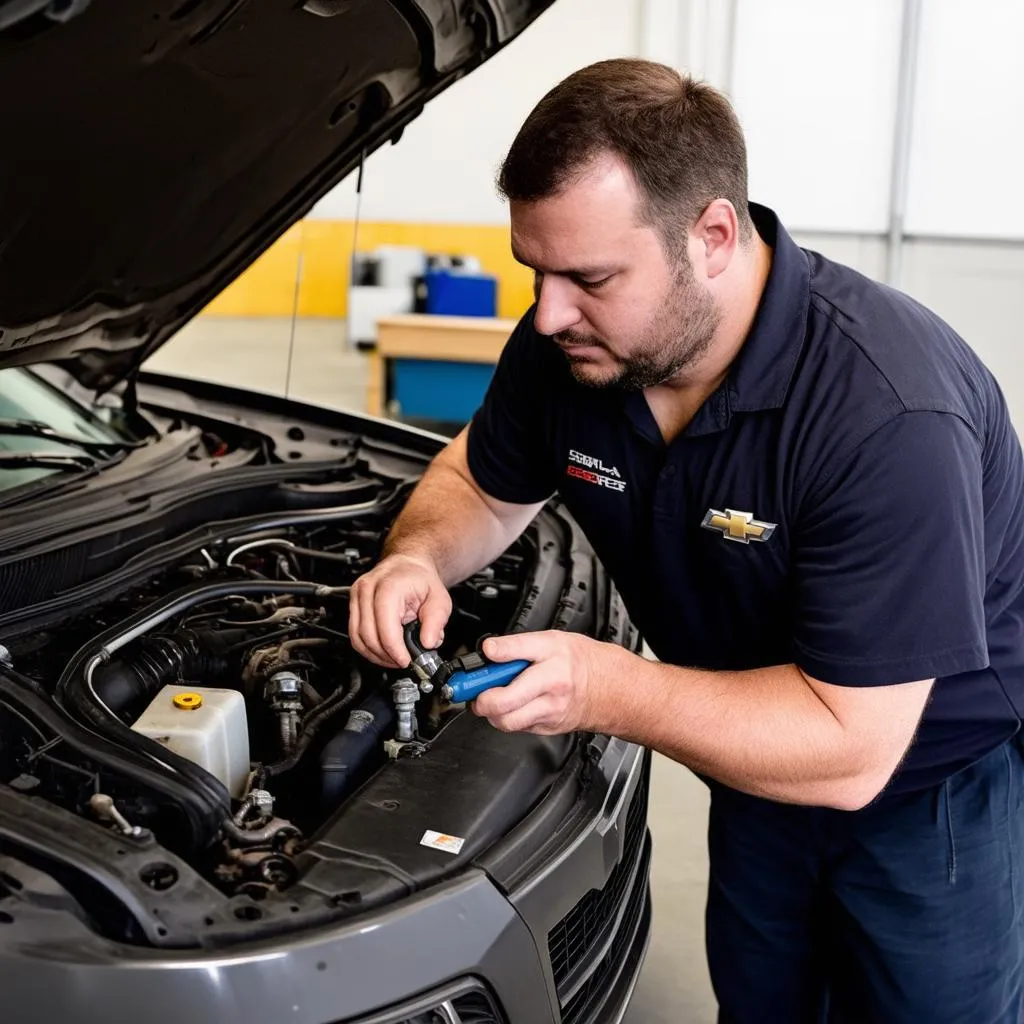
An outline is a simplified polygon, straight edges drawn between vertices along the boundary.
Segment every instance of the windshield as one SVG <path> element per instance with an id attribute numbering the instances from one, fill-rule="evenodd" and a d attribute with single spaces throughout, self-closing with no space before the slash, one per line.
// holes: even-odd
<path id="1" fill-rule="evenodd" d="M 19 453 L 66 455 L 81 455 L 84 449 L 74 442 L 79 441 L 94 453 L 97 445 L 109 445 L 112 452 L 124 446 L 127 439 L 80 404 L 30 371 L 20 367 L 0 369 L 0 421 L 36 421 L 61 437 L 38 436 L 7 431 L 0 425 L 0 454 Z M 48 477 L 59 471 L 49 467 L 29 465 L 23 468 L 7 466 L 0 468 L 0 490 L 6 490 Z"/>

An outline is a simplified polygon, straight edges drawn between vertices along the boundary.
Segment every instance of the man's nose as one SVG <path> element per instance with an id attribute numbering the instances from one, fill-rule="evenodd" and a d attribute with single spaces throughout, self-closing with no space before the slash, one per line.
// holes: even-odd
<path id="1" fill-rule="evenodd" d="M 560 280 L 554 276 L 549 274 L 544 276 L 537 290 L 537 301 L 534 324 L 536 330 L 542 335 L 551 336 L 574 327 L 579 323 L 581 316 L 574 299 L 574 289 L 570 282 Z"/>

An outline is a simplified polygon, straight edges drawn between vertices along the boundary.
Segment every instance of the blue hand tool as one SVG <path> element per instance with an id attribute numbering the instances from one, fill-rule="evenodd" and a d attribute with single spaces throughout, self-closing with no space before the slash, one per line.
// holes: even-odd
<path id="1" fill-rule="evenodd" d="M 442 695 L 448 702 L 457 703 L 472 700 L 490 688 L 507 685 L 531 664 L 523 659 L 501 663 L 488 661 L 479 655 L 480 660 L 484 663 L 481 667 L 456 669 L 442 686 Z M 462 660 L 467 660 L 473 656 L 467 655 Z"/>
<path id="2" fill-rule="evenodd" d="M 446 661 L 442 660 L 437 651 L 425 649 L 419 640 L 419 622 L 411 622 L 404 627 L 404 639 L 412 660 L 412 666 L 422 680 L 440 688 L 441 696 L 450 703 L 470 702 L 487 690 L 510 683 L 529 666 L 530 662 L 523 660 L 504 662 L 489 661 L 481 652 L 474 652 Z"/>

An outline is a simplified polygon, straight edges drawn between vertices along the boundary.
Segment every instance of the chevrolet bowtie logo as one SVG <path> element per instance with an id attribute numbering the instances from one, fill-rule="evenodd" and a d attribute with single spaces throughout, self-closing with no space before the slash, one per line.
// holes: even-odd
<path id="1" fill-rule="evenodd" d="M 754 520 L 752 513 L 727 509 L 723 512 L 715 509 L 709 509 L 702 522 L 702 527 L 721 533 L 726 540 L 747 544 L 751 541 L 764 542 L 768 540 L 776 528 L 777 524 Z"/>

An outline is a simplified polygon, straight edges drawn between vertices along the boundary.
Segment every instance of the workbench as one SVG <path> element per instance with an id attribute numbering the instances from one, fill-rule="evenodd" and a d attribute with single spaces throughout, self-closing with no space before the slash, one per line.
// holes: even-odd
<path id="1" fill-rule="evenodd" d="M 422 314 L 407 314 L 380 318 L 377 323 L 377 345 L 370 355 L 370 370 L 367 393 L 367 412 L 378 417 L 394 411 L 403 418 L 466 423 L 479 404 L 501 352 L 517 323 L 514 319 L 467 316 L 446 316 Z"/>

